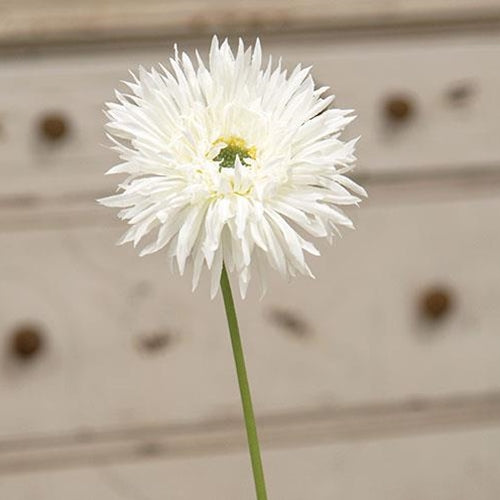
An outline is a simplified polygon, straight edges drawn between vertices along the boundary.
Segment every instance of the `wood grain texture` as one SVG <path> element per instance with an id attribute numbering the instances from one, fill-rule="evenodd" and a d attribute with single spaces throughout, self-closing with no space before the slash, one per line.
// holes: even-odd
<path id="1" fill-rule="evenodd" d="M 500 251 L 499 233 L 492 231 L 500 205 L 498 196 L 481 198 L 420 203 L 407 201 L 396 206 L 384 199 L 353 212 L 359 230 L 348 234 L 332 248 L 322 247 L 324 256 L 312 263 L 317 280 L 296 280 L 291 286 L 273 275 L 268 297 L 260 303 L 254 286 L 247 302 L 238 304 L 257 413 L 263 415 L 297 409 L 337 408 L 351 405 L 498 391 L 500 387 L 499 338 L 497 334 L 500 322 L 497 262 Z M 161 255 L 139 259 L 132 248 L 113 246 L 119 232 L 109 213 L 95 220 L 92 227 L 71 226 L 55 230 L 8 231 L 0 235 L 0 332 L 4 346 L 16 325 L 27 322 L 37 324 L 46 333 L 47 349 L 43 355 L 29 363 L 19 363 L 4 350 L 1 355 L 0 397 L 4 405 L 0 417 L 1 437 L 88 430 L 133 425 L 217 419 L 239 414 L 239 403 L 221 301 L 209 301 L 206 281 L 198 293 L 191 295 L 189 281 L 171 275 Z M 420 294 L 436 284 L 450 288 L 454 305 L 448 316 L 436 324 L 420 317 Z"/>
<path id="2" fill-rule="evenodd" d="M 315 445 L 268 450 L 264 452 L 270 498 L 293 500 L 330 500 L 338 498 L 345 500 L 426 500 L 497 500 L 500 493 L 500 429 L 494 428 L 458 432 L 444 432 L 423 436 L 410 436 L 388 439 Z M 80 468 L 46 471 L 2 477 L 0 483 L 0 497 L 10 500 L 49 500 L 68 498 L 75 500 L 155 500 L 159 499 L 180 500 L 201 498 L 250 500 L 254 498 L 247 454 L 243 451 L 237 453 L 223 453 L 213 456 L 186 457 L 177 459 L 149 459 L 126 464 L 89 462 Z"/>
<path id="3" fill-rule="evenodd" d="M 151 458 L 166 458 L 173 459 L 242 452 L 248 449 L 242 419 L 237 417 L 189 423 L 131 426 L 108 429 L 95 429 L 90 432 L 75 432 L 37 435 L 0 440 L 0 475 L 35 473 L 44 470 L 81 467 L 91 461 L 97 466 L 113 463 L 124 463 Z M 422 436 L 444 432 L 459 432 L 500 426 L 500 394 L 476 394 L 461 397 L 394 402 L 390 403 L 357 405 L 345 408 L 295 411 L 261 417 L 259 421 L 259 435 L 262 446 L 268 450 L 308 445 L 314 446 L 334 443 L 398 438 L 404 436 Z"/>
<path id="4" fill-rule="evenodd" d="M 178 35 L 182 34 L 197 35 L 201 33 L 282 30 L 297 28 L 329 27 L 338 29 L 343 27 L 457 22 L 500 19 L 500 3 L 496 0 L 295 0 L 275 0 L 271 2 L 263 0 L 218 0 L 210 3 L 203 0 L 175 1 L 146 0 L 142 2 L 110 0 L 105 2 L 94 0 L 78 3 L 59 0 L 1 0 L 0 5 L 0 44 L 35 43 L 50 41 L 87 40 Z"/>
<path id="5" fill-rule="evenodd" d="M 330 85 L 337 98 L 336 105 L 355 109 L 358 117 L 346 132 L 345 138 L 361 135 L 358 151 L 359 166 L 355 173 L 362 175 L 401 175 L 474 172 L 499 169 L 500 161 L 500 143 L 497 139 L 500 105 L 497 96 L 500 80 L 497 63 L 500 58 L 500 34 L 436 36 L 419 39 L 338 40 L 314 35 L 263 38 L 265 53 L 283 56 L 286 65 L 291 68 L 299 62 L 313 66 L 313 75 L 320 85 Z M 83 53 L 62 56 L 50 55 L 7 60 L 0 66 L 0 120 L 2 127 L 0 138 L 0 198 L 43 197 L 50 192 L 70 194 L 68 201 L 80 193 L 111 191 L 114 180 L 102 174 L 119 160 L 105 145 L 103 105 L 113 98 L 113 88 L 140 64 L 151 66 L 171 56 L 171 46 L 154 45 L 149 48 Z M 414 111 L 407 121 L 395 123 L 386 117 L 386 100 L 402 94 L 413 101 Z M 67 135 L 58 141 L 48 140 L 39 132 L 45 116 L 55 114 L 67 118 Z M 207 47 L 206 39 L 186 43 L 183 47 L 191 51 L 195 46 Z"/>

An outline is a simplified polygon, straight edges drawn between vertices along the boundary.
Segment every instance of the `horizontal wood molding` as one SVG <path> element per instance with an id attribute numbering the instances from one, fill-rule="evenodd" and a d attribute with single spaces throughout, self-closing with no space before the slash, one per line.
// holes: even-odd
<path id="1" fill-rule="evenodd" d="M 186 35 L 190 36 L 217 32 L 221 33 L 260 32 L 293 29 L 308 29 L 320 27 L 342 28 L 467 22 L 500 20 L 500 2 L 495 0 L 277 0 L 270 2 L 263 0 L 219 0 L 212 2 L 201 0 L 174 1 L 148 0 L 141 2 L 127 0 L 102 2 L 97 0 L 76 3 L 59 0 L 0 0 L 0 45 L 6 44 L 75 41 L 89 41 L 159 36 Z"/>
<path id="2" fill-rule="evenodd" d="M 95 431 L 53 436 L 49 435 L 0 441 L 0 475 L 56 468 L 75 467 L 90 463 L 118 463 L 150 458 L 172 458 L 240 452 L 245 449 L 246 443 L 241 421 L 237 417 L 231 419 L 171 425 Z M 330 443 L 334 442 L 379 439 L 444 431 L 448 432 L 500 425 L 500 394 L 479 394 L 439 400 L 418 400 L 380 404 L 371 404 L 348 408 L 318 410 L 264 416 L 259 420 L 262 444 L 268 449 Z"/>

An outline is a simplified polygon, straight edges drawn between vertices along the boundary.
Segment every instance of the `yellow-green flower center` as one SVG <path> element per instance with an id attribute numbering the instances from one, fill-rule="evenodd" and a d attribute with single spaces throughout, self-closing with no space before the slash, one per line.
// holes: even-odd
<path id="1" fill-rule="evenodd" d="M 230 136 L 228 137 L 221 137 L 214 142 L 214 146 L 223 142 L 225 145 L 214 159 L 214 161 L 219 162 L 220 166 L 224 168 L 234 168 L 237 156 L 243 165 L 248 165 L 247 159 L 256 159 L 256 149 L 254 146 L 248 147 L 245 140 L 236 136 Z"/>

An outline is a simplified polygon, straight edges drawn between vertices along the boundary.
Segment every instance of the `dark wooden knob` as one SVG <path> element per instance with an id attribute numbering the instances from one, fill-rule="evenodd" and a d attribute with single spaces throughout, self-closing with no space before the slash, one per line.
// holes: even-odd
<path id="1" fill-rule="evenodd" d="M 433 287 L 424 292 L 422 296 L 420 305 L 423 316 L 430 320 L 438 320 L 446 316 L 452 308 L 452 303 L 453 301 L 451 292 L 447 289 L 442 287 Z"/>
<path id="2" fill-rule="evenodd" d="M 11 350 L 16 358 L 25 360 L 33 358 L 41 352 L 44 346 L 44 338 L 42 332 L 37 328 L 33 326 L 23 326 L 18 328 L 12 333 L 11 340 Z"/>
<path id="3" fill-rule="evenodd" d="M 385 103 L 385 113 L 387 118 L 392 122 L 398 123 L 408 121 L 414 113 L 414 105 L 413 101 L 410 97 L 401 95 L 402 96 L 394 96 L 387 99 Z"/>
<path id="4" fill-rule="evenodd" d="M 49 141 L 53 142 L 62 140 L 63 138 L 67 136 L 68 130 L 69 128 L 67 120 L 62 114 L 54 113 L 45 115 L 40 122 L 40 132 L 43 138 Z"/>

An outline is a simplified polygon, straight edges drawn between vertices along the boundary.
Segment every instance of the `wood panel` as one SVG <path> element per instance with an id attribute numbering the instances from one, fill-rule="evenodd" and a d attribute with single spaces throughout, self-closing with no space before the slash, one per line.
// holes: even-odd
<path id="1" fill-rule="evenodd" d="M 163 458 L 176 459 L 188 456 L 213 455 L 246 451 L 247 447 L 242 417 L 237 417 L 196 423 L 145 425 L 51 434 L 2 439 L 0 443 L 0 476 L 71 467 L 85 466 L 90 461 L 97 466 L 112 462 L 121 463 L 152 458 Z M 460 432 L 500 425 L 500 393 L 412 401 L 398 401 L 390 403 L 355 405 L 346 408 L 293 411 L 260 417 L 258 421 L 261 446 L 268 450 L 307 445 L 320 445 L 343 442 L 416 436 L 445 432 Z"/>
<path id="2" fill-rule="evenodd" d="M 498 0 L 320 0 L 277 0 L 270 2 L 263 0 L 237 1 L 221 0 L 207 3 L 203 0 L 175 1 L 148 0 L 139 4 L 130 0 L 105 2 L 94 0 L 78 3 L 59 0 L 1 0 L 0 5 L 0 44 L 52 41 L 110 39 L 118 37 L 145 37 L 184 34 L 198 35 L 202 33 L 277 30 L 296 28 L 328 27 L 337 28 L 359 26 L 402 25 L 406 24 L 456 22 L 500 19 L 500 6 Z"/>
<path id="3" fill-rule="evenodd" d="M 299 62 L 314 65 L 314 75 L 319 83 L 330 85 L 340 107 L 355 108 L 358 118 L 347 132 L 346 137 L 360 136 L 358 175 L 434 175 L 444 172 L 455 173 L 497 170 L 500 163 L 500 143 L 497 139 L 497 126 L 500 109 L 496 96 L 500 81 L 496 63 L 500 57 L 500 35 L 440 36 L 418 41 L 416 39 L 336 42 L 330 39 L 313 35 L 298 37 L 263 37 L 266 52 L 282 56 L 289 67 Z M 0 137 L 0 198 L 44 197 L 48 193 L 71 194 L 70 199 L 80 192 L 111 190 L 115 180 L 102 175 L 118 159 L 105 146 L 103 104 L 113 98 L 113 88 L 128 75 L 128 68 L 137 68 L 139 64 L 154 65 L 170 56 L 170 46 L 155 46 L 147 49 L 78 54 L 71 56 L 50 56 L 4 61 L 0 69 L 0 120 L 3 128 Z M 389 119 L 387 115 L 387 101 L 402 95 L 410 102 L 413 111 L 406 120 Z M 66 135 L 58 139 L 47 139 L 41 131 L 44 119 L 55 115 L 66 121 Z M 189 48 L 208 45 L 205 41 L 185 44 Z"/>
<path id="4" fill-rule="evenodd" d="M 291 286 L 272 276 L 270 294 L 260 303 L 254 286 L 250 298 L 239 306 L 258 413 L 271 414 L 297 409 L 339 408 L 351 405 L 497 391 L 500 387 L 499 339 L 497 334 L 500 323 L 498 260 L 500 240 L 494 229 L 500 204 L 498 196 L 470 199 L 394 205 L 381 198 L 353 213 L 359 229 L 325 250 L 322 258 L 312 263 L 318 280 L 297 280 Z M 2 437 L 98 429 L 128 425 L 211 420 L 239 414 L 239 402 L 220 300 L 209 301 L 206 282 L 196 294 L 191 294 L 188 280 L 171 276 L 160 255 L 139 259 L 130 247 L 113 247 L 120 231 L 106 212 L 90 226 L 43 230 L 10 230 L 0 235 L 0 331 L 2 341 L 0 397 L 3 403 L 0 421 Z M 31 361 L 16 360 L 8 350 L 10 336 L 18 324 L 37 324 L 47 339 L 45 351 Z M 449 295 L 449 312 L 434 320 L 421 314 L 422 298 L 438 285 Z"/>
<path id="5" fill-rule="evenodd" d="M 382 440 L 373 440 L 265 450 L 264 455 L 270 498 L 293 500 L 315 499 L 372 500 L 497 500 L 500 494 L 500 432 L 498 428 L 404 437 Z M 254 498 L 249 461 L 244 451 L 212 456 L 189 456 L 174 460 L 151 459 L 124 464 L 110 462 L 106 464 L 91 462 L 83 467 L 1 477 L 0 496 L 9 500 L 70 498 L 76 500 L 95 498 L 101 500 L 154 500 L 158 499 L 181 500 L 200 498 L 250 500 Z"/>

